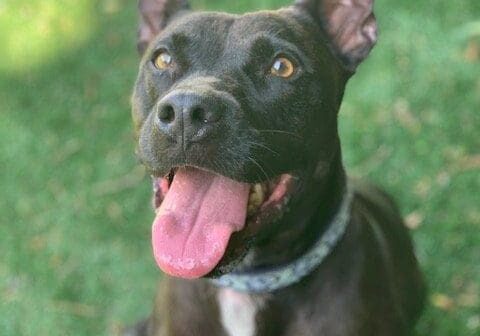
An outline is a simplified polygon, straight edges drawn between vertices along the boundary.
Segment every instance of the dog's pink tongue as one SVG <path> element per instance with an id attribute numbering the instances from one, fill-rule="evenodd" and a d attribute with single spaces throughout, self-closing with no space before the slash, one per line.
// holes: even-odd
<path id="1" fill-rule="evenodd" d="M 194 168 L 179 168 L 176 173 L 172 183 L 158 211 L 152 227 L 152 240 L 154 256 L 159 267 L 168 274 L 184 278 L 197 278 L 205 275 L 215 268 L 224 254 L 232 233 L 244 228 L 246 217 L 246 212 L 249 195 L 249 184 L 239 183 L 228 178 Z"/>

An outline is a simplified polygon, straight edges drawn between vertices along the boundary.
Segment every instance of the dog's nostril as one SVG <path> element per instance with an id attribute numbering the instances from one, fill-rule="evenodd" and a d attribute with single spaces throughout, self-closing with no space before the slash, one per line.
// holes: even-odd
<path id="1" fill-rule="evenodd" d="M 192 122 L 199 123 L 205 123 L 203 124 L 213 123 L 217 122 L 220 119 L 221 115 L 220 111 L 214 106 L 207 109 L 203 107 L 199 107 L 197 106 L 192 109 L 190 113 L 190 118 Z"/>
<path id="2" fill-rule="evenodd" d="M 170 105 L 164 105 L 159 108 L 158 115 L 159 120 L 164 123 L 172 123 L 175 118 L 175 113 L 174 108 Z"/>
<path id="3" fill-rule="evenodd" d="M 209 122 L 208 118 L 204 109 L 200 107 L 197 107 L 193 109 L 191 113 L 191 119 L 194 121 L 205 123 L 207 123 Z"/>

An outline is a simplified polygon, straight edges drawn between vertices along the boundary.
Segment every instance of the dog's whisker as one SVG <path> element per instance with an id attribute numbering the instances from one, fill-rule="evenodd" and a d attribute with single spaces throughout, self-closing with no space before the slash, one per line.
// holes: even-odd
<path id="1" fill-rule="evenodd" d="M 248 144 L 252 146 L 257 146 L 263 148 L 268 151 L 278 156 L 280 156 L 280 154 L 276 151 L 270 148 L 265 144 L 263 144 L 258 142 L 254 142 L 252 141 Z"/>
<path id="2" fill-rule="evenodd" d="M 303 140 L 303 137 L 295 133 L 287 131 L 274 129 L 264 129 L 262 130 L 257 130 L 257 132 L 264 133 L 278 133 L 283 134 L 290 135 L 297 138 L 297 139 L 302 140 Z"/>
<path id="3" fill-rule="evenodd" d="M 264 175 L 266 179 L 267 182 L 269 179 L 268 175 L 264 169 L 255 159 L 250 156 L 246 157 L 259 168 Z"/>

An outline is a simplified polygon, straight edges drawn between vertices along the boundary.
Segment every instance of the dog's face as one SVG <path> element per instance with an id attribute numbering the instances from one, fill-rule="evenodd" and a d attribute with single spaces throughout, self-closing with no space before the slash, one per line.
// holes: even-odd
<path id="1" fill-rule="evenodd" d="M 138 137 L 137 155 L 154 177 L 154 202 L 157 214 L 153 227 L 152 238 L 155 257 L 160 267 L 169 274 L 189 278 L 224 272 L 241 259 L 254 236 L 279 221 L 283 212 L 306 197 L 302 187 L 319 167 L 327 167 L 338 148 L 337 127 L 337 114 L 346 81 L 358 63 L 367 55 L 375 40 L 375 24 L 371 10 L 371 1 L 359 0 L 345 6 L 338 1 L 300 1 L 291 7 L 272 12 L 260 12 L 239 16 L 220 13 L 191 13 L 183 1 L 140 0 L 142 23 L 140 30 L 140 45 L 143 55 L 133 97 L 133 116 Z"/>

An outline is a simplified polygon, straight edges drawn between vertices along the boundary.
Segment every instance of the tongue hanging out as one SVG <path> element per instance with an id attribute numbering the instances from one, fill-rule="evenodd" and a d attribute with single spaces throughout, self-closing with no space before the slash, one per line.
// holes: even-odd
<path id="1" fill-rule="evenodd" d="M 184 278 L 197 278 L 205 275 L 214 269 L 225 253 L 232 232 L 241 231 L 245 225 L 250 186 L 244 183 L 237 182 L 225 177 L 194 168 L 179 168 L 176 173 L 172 183 L 158 211 L 152 227 L 152 240 L 154 256 L 159 267 L 168 274 Z"/>

